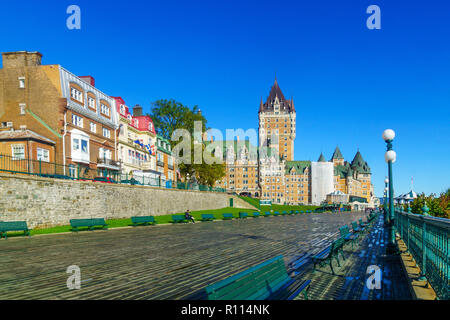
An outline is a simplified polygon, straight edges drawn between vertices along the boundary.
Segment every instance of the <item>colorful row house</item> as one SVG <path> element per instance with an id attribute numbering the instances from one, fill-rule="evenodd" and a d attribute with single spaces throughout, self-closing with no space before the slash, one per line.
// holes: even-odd
<path id="1" fill-rule="evenodd" d="M 121 97 L 112 97 L 97 89 L 93 76 L 77 76 L 59 65 L 41 65 L 42 55 L 38 52 L 19 51 L 2 53 L 3 67 L 0 72 L 0 170 L 5 171 L 35 173 L 70 177 L 78 179 L 91 179 L 95 177 L 111 177 L 119 181 L 133 178 L 148 185 L 160 185 L 168 180 L 176 180 L 173 156 L 167 141 L 157 141 L 156 131 L 151 117 L 142 114 L 142 106 L 135 106 L 132 114 Z M 160 170 L 157 165 L 157 153 L 165 165 Z"/>

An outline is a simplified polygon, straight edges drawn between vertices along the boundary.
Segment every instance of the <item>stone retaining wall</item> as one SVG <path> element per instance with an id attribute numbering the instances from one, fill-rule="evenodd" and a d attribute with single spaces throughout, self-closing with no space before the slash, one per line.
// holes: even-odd
<path id="1" fill-rule="evenodd" d="M 234 198 L 234 207 L 254 209 L 251 205 L 237 197 L 222 193 L 167 189 L 142 186 L 117 185 L 78 181 L 70 181 L 0 173 L 0 220 L 7 221 L 25 220 L 31 228 L 61 225 L 68 225 L 71 218 L 85 218 L 102 217 L 106 219 L 119 218 L 127 218 L 138 215 L 162 215 L 183 212 L 187 209 L 192 211 L 199 210 L 217 209 L 228 207 L 230 198 Z"/>

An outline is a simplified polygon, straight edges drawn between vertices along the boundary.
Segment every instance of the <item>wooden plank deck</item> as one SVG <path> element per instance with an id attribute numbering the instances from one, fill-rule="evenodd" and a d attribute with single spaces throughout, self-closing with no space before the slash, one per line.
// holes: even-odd
<path id="1" fill-rule="evenodd" d="M 191 297 L 208 285 L 282 253 L 286 263 L 301 254 L 317 252 L 338 236 L 338 228 L 366 215 L 356 212 L 337 214 L 311 214 L 252 219 L 163 226 L 151 226 L 65 234 L 12 238 L 0 241 L 0 298 L 5 299 L 180 299 Z M 358 292 L 359 288 L 355 281 L 348 281 L 348 274 L 361 274 L 364 268 L 355 261 L 354 265 L 343 266 L 341 271 L 345 276 L 330 280 L 318 271 L 312 278 L 311 295 L 312 299 L 330 299 L 349 298 L 350 292 Z M 66 282 L 69 275 L 65 271 L 70 264 L 81 267 L 81 290 L 67 290 Z M 370 241 L 375 241 L 368 251 L 361 256 L 365 263 L 378 263 L 376 243 L 377 236 L 385 237 L 380 233 Z M 360 296 L 370 299 L 379 297 L 364 293 Z M 380 298 L 397 298 L 395 292 Z M 354 260 L 359 257 L 355 247 Z M 395 269 L 390 269 L 394 273 L 399 270 Z M 405 295 L 401 289 L 399 294 Z"/>

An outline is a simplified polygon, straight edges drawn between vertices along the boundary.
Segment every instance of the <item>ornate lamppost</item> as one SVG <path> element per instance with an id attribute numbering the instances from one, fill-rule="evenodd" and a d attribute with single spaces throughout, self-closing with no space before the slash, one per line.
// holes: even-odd
<path id="1" fill-rule="evenodd" d="M 388 164 L 388 174 L 389 196 L 389 242 L 387 246 L 387 254 L 393 254 L 399 251 L 398 250 L 395 241 L 395 231 L 394 227 L 395 223 L 394 202 L 394 193 L 393 186 L 392 169 L 392 165 L 396 160 L 396 152 L 392 148 L 392 142 L 395 137 L 395 132 L 391 129 L 386 129 L 382 135 L 383 140 L 387 143 L 387 151 L 385 154 L 385 160 Z"/>

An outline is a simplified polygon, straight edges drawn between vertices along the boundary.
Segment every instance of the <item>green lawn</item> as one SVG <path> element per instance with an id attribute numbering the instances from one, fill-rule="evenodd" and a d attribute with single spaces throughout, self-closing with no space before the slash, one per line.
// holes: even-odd
<path id="1" fill-rule="evenodd" d="M 207 213 L 215 215 L 216 220 L 222 220 L 222 213 L 232 213 L 234 218 L 239 218 L 239 212 L 247 212 L 251 217 L 253 212 L 258 212 L 258 210 L 226 207 L 221 209 L 212 210 L 192 211 L 191 214 L 197 222 L 201 219 L 201 214 Z M 261 212 L 263 213 L 267 211 L 271 212 L 278 211 L 280 212 L 285 211 L 295 210 L 299 211 L 314 210 L 316 206 L 295 206 L 275 205 L 270 206 L 262 206 Z M 46 234 L 58 233 L 71 232 L 71 228 L 69 224 L 63 226 L 59 226 L 48 228 L 33 229 L 30 233 L 31 235 Z M 114 228 L 130 226 L 131 224 L 131 217 L 126 219 L 115 219 L 105 220 L 109 228 Z M 172 214 L 168 215 L 155 216 L 156 224 L 170 224 Z M 8 237 L 20 236 L 24 233 L 21 232 L 8 233 Z M 184 215 L 184 212 L 174 213 L 175 214 L 180 214 Z"/>

